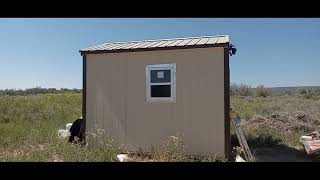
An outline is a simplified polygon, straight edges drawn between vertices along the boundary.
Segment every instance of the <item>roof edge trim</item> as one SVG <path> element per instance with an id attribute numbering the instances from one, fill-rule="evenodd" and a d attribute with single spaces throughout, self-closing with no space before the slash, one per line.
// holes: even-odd
<path id="1" fill-rule="evenodd" d="M 81 55 L 92 54 L 112 53 L 118 53 L 129 52 L 133 52 L 152 51 L 167 50 L 186 49 L 194 49 L 201 48 L 220 47 L 229 47 L 229 42 L 225 42 L 227 43 L 211 44 L 196 45 L 182 46 L 163 47 L 146 48 L 128 49 L 120 49 L 106 50 L 102 50 L 84 51 L 81 50 L 79 51 Z"/>

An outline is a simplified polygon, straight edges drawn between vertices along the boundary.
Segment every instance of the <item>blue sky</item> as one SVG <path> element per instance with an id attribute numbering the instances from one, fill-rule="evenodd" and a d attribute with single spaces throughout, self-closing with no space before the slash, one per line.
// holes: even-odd
<path id="1" fill-rule="evenodd" d="M 161 19 L 153 18 L 139 19 L 131 18 L 125 19 L 121 18 L 75 19 L 49 19 L 43 18 L 39 19 L 0 19 L 0 63 L 0 89 L 10 88 L 23 89 L 37 86 L 61 88 L 82 88 L 82 60 L 78 49 L 106 42 L 152 39 L 197 36 L 202 36 L 218 34 L 230 34 L 231 43 L 235 44 L 238 50 L 236 55 L 230 58 L 231 82 L 242 82 L 254 86 L 261 84 L 269 87 L 274 86 L 307 86 L 320 85 L 320 19 L 283 19 L 277 18 L 273 19 L 259 18 L 250 19 L 234 18 L 223 19 L 219 18 L 202 19 L 198 18 L 191 19 L 179 18 Z"/>

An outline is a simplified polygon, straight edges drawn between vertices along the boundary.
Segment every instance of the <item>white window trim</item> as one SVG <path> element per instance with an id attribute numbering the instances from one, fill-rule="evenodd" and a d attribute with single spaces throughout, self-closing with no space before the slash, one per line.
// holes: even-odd
<path id="1" fill-rule="evenodd" d="M 146 65 L 146 101 L 149 102 L 158 102 L 175 103 L 176 101 L 176 64 L 174 63 L 170 64 L 156 64 Z M 151 79 L 150 72 L 152 70 L 170 70 L 171 74 L 171 82 L 159 83 L 151 83 Z M 151 97 L 151 85 L 171 85 L 171 97 Z"/>

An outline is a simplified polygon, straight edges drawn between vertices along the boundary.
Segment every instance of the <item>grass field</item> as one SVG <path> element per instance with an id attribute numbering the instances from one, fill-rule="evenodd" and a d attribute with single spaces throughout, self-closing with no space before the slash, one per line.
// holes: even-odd
<path id="1" fill-rule="evenodd" d="M 52 93 L 23 96 L 0 96 L 0 161 L 114 161 L 117 153 L 121 150 L 117 147 L 113 147 L 108 141 L 104 142 L 99 142 L 95 148 L 84 146 L 76 145 L 65 142 L 57 137 L 57 129 L 63 129 L 66 123 L 72 122 L 81 115 L 81 93 L 76 93 L 68 92 L 66 93 Z M 304 96 L 297 95 L 293 96 L 269 96 L 264 98 L 256 97 L 249 97 L 231 96 L 231 108 L 238 112 L 242 120 L 242 126 L 247 137 L 249 145 L 254 152 L 258 151 L 265 147 L 278 148 L 286 153 L 297 153 L 292 156 L 300 155 L 304 157 L 304 152 L 298 140 L 300 136 L 306 133 L 319 128 L 320 120 L 320 101 L 318 96 L 307 98 Z M 172 160 L 191 160 L 185 158 L 183 154 L 175 154 L 166 150 L 152 158 L 159 160 L 169 161 Z M 234 134 L 231 142 L 236 146 L 237 144 Z M 172 151 L 177 151 L 179 145 Z M 184 149 L 178 149 L 180 153 Z"/>
<path id="2" fill-rule="evenodd" d="M 107 143 L 95 148 L 83 147 L 65 142 L 65 140 L 60 140 L 57 135 L 57 129 L 63 129 L 66 123 L 72 122 L 77 118 L 81 116 L 81 93 L 62 93 L 60 94 L 47 94 L 24 96 L 0 96 L 0 161 L 109 161 L 113 160 L 114 156 L 118 150 Z"/>

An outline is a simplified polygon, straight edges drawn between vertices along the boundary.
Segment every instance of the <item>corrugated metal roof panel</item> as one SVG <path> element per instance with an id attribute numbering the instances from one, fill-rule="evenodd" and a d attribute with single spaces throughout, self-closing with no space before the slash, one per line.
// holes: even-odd
<path id="1" fill-rule="evenodd" d="M 170 40 L 166 42 L 167 43 L 162 44 L 159 46 L 157 47 L 166 47 L 170 45 L 172 43 L 176 41 L 174 40 Z"/>
<path id="2" fill-rule="evenodd" d="M 121 49 L 129 45 L 126 43 L 119 43 L 117 47 L 116 46 L 117 49 Z M 113 49 L 115 49 L 115 48 L 114 46 Z"/>
<path id="3" fill-rule="evenodd" d="M 102 50 L 106 49 L 107 50 L 111 50 L 112 48 L 112 47 L 116 46 L 116 44 L 109 43 L 105 44 L 96 46 L 97 51 L 98 50 Z"/>
<path id="4" fill-rule="evenodd" d="M 194 45 L 200 41 L 202 39 L 200 38 L 197 38 L 193 39 L 187 44 L 185 45 L 191 46 L 189 45 Z"/>
<path id="5" fill-rule="evenodd" d="M 130 46 L 132 46 L 132 44 L 130 43 L 122 43 L 124 44 L 120 47 L 118 48 L 121 49 L 125 49 Z"/>
<path id="6" fill-rule="evenodd" d="M 99 50 L 108 49 L 107 46 L 113 46 L 111 45 L 101 45 L 99 46 L 94 47 L 96 48 L 92 48 L 93 52 L 95 50 Z"/>
<path id="7" fill-rule="evenodd" d="M 225 42 L 225 37 L 219 37 L 218 41 L 217 42 L 218 44 L 221 43 Z"/>
<path id="8" fill-rule="evenodd" d="M 122 48 L 123 49 L 131 49 L 129 48 L 133 47 L 137 45 L 137 42 L 132 42 L 127 44 L 129 45 Z"/>
<path id="9" fill-rule="evenodd" d="M 140 47 L 141 48 L 148 48 L 153 45 L 158 43 L 158 41 L 150 41 L 149 43 Z"/>
<path id="10" fill-rule="evenodd" d="M 118 44 L 114 44 L 114 46 L 111 46 L 108 48 L 113 49 L 120 49 L 120 47 L 121 47 L 125 44 L 116 43 Z"/>
<path id="11" fill-rule="evenodd" d="M 217 42 L 218 38 L 219 37 L 213 37 L 209 38 L 209 40 L 205 43 L 208 44 L 215 44 Z"/>
<path id="12" fill-rule="evenodd" d="M 153 42 L 142 42 L 142 44 L 140 44 L 137 46 L 134 47 L 136 48 L 142 48 L 146 46 L 151 43 Z"/>
<path id="13" fill-rule="evenodd" d="M 184 40 L 180 43 L 175 46 L 184 46 L 188 44 L 192 39 L 186 39 Z"/>
<path id="14" fill-rule="evenodd" d="M 155 48 L 159 49 L 168 47 L 173 48 L 175 47 L 180 48 L 184 46 L 193 47 L 207 45 L 224 44 L 229 43 L 229 36 L 227 35 L 218 35 L 214 36 L 192 37 L 185 38 L 165 39 L 154 40 L 136 41 L 123 42 L 107 43 L 82 49 L 79 51 L 83 52 L 102 51 L 100 50 L 107 51 L 121 50 L 138 49 L 150 49 Z"/>
<path id="15" fill-rule="evenodd" d="M 145 44 L 145 42 L 137 42 L 139 43 L 134 44 L 136 45 L 130 46 L 130 49 L 135 49 L 139 46 L 143 44 Z"/>
<path id="16" fill-rule="evenodd" d="M 166 41 L 161 40 L 163 41 L 158 41 L 158 43 L 156 43 L 148 47 L 149 48 L 154 48 L 160 46 L 160 45 L 166 43 L 164 42 L 168 42 Z"/>
<path id="17" fill-rule="evenodd" d="M 207 38 L 201 38 L 199 42 L 198 41 L 196 45 L 198 45 L 207 44 L 205 43 L 209 40 L 208 36 Z"/>
<path id="18" fill-rule="evenodd" d="M 167 46 L 169 47 L 174 47 L 175 46 L 183 41 L 182 39 L 178 40 L 172 40 L 175 41 Z"/>

